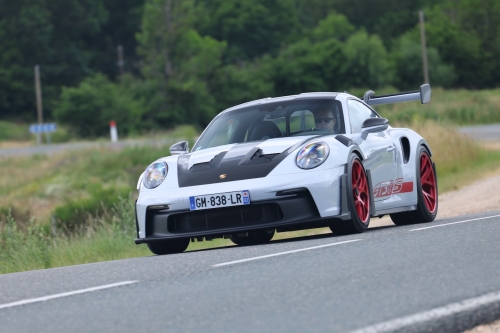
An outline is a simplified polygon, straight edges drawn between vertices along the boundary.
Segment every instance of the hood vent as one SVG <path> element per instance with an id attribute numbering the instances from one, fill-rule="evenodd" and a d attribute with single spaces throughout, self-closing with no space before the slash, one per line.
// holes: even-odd
<path id="1" fill-rule="evenodd" d="M 201 163 L 195 164 L 188 170 L 192 172 L 201 171 L 203 171 L 218 168 L 220 164 L 225 156 L 227 152 L 227 151 L 218 154 L 211 160 L 208 162 Z"/>
<path id="2" fill-rule="evenodd" d="M 239 164 L 240 165 L 247 165 L 256 164 L 267 163 L 274 159 L 279 153 L 262 155 L 262 149 L 256 147 L 246 155 Z"/>

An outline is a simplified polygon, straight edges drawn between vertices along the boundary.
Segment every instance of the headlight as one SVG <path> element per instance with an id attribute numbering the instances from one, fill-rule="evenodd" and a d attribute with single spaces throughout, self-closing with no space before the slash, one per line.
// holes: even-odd
<path id="1" fill-rule="evenodd" d="M 302 148 L 298 153 L 296 158 L 296 162 L 297 166 L 303 169 L 311 169 L 316 167 L 322 164 L 327 158 L 329 154 L 329 146 L 324 142 L 315 142 L 307 145 Z"/>
<path id="2" fill-rule="evenodd" d="M 144 173 L 143 182 L 147 188 L 152 189 L 158 186 L 162 183 L 166 176 L 168 171 L 168 168 L 165 162 L 155 162 L 148 167 Z"/>

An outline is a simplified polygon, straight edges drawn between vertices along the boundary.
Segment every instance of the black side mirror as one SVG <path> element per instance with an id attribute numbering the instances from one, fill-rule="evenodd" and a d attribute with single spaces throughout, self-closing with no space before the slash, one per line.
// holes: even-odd
<path id="1" fill-rule="evenodd" d="M 362 123 L 362 127 L 361 138 L 365 141 L 369 133 L 375 133 L 383 131 L 387 129 L 389 125 L 389 123 L 388 119 L 382 118 L 368 118 Z"/>
<path id="2" fill-rule="evenodd" d="M 189 153 L 188 141 L 183 141 L 176 143 L 170 147 L 170 151 L 171 155 L 180 155 Z"/>

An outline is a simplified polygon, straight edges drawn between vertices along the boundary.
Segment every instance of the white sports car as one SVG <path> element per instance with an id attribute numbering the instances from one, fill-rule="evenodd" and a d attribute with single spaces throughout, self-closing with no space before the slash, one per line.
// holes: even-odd
<path id="1" fill-rule="evenodd" d="M 362 100 L 348 93 L 320 92 L 257 100 L 226 109 L 215 117 L 201 135 L 190 151 L 185 141 L 173 145 L 170 149 L 171 156 L 159 158 L 146 169 L 138 181 L 139 196 L 136 205 L 137 244 L 146 243 L 154 254 L 178 253 L 186 249 L 191 241 L 211 240 L 215 238 L 230 238 L 235 244 L 246 245 L 269 242 L 275 233 L 328 226 L 334 234 L 360 233 L 367 230 L 371 218 L 389 214 L 395 224 L 402 225 L 433 221 L 437 215 L 438 203 L 436 173 L 429 144 L 419 135 L 407 128 L 394 128 L 371 107 L 373 105 L 418 100 L 428 104 L 431 94 L 430 86 L 425 84 L 417 91 L 375 97 L 373 90 L 366 92 Z"/>

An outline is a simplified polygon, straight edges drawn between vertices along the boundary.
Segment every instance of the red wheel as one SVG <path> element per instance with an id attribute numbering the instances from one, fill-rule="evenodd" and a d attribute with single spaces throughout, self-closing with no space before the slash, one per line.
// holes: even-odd
<path id="1" fill-rule="evenodd" d="M 370 206 L 368 184 L 367 178 L 363 167 L 359 159 L 354 159 L 352 167 L 352 190 L 354 201 L 355 210 L 360 220 L 363 224 L 367 224 L 369 220 Z"/>
<path id="2" fill-rule="evenodd" d="M 329 226 L 332 232 L 338 235 L 342 235 L 363 232 L 367 230 L 370 220 L 371 211 L 370 204 L 370 194 L 368 180 L 364 167 L 360 159 L 356 154 L 352 154 L 348 164 L 346 187 L 347 187 L 345 193 L 349 210 L 352 219 L 343 221 L 334 221 L 329 224 Z"/>
<path id="3" fill-rule="evenodd" d="M 431 161 L 429 156 L 427 152 L 423 151 L 420 156 L 420 175 L 421 189 L 425 204 L 428 210 L 431 214 L 435 212 L 437 208 L 437 190 L 436 179 Z"/>
<path id="4" fill-rule="evenodd" d="M 435 168 L 431 160 L 429 153 L 425 147 L 421 146 L 418 151 L 418 155 L 416 169 L 419 173 L 416 178 L 417 186 L 417 210 L 412 211 L 390 214 L 392 221 L 397 225 L 406 225 L 419 223 L 430 222 L 434 220 L 437 214 L 438 206 L 438 197 L 437 180 L 435 172 Z"/>

